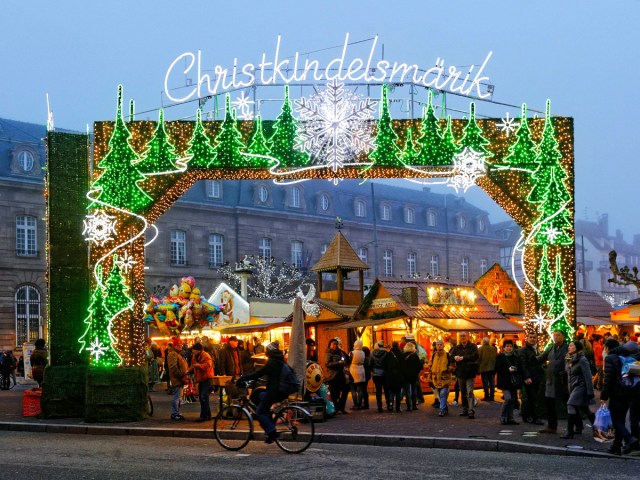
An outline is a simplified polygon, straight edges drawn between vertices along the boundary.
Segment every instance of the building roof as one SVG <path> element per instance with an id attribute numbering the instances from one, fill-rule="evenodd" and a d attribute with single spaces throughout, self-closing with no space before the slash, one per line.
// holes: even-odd
<path id="1" fill-rule="evenodd" d="M 339 267 L 344 271 L 357 271 L 369 269 L 368 265 L 363 262 L 358 256 L 341 231 L 337 232 L 326 251 L 319 260 L 312 268 L 311 270 L 315 272 L 335 272 Z"/>
<path id="2" fill-rule="evenodd" d="M 609 319 L 613 309 L 611 305 L 603 298 L 598 294 L 594 292 L 582 291 L 577 291 L 576 298 L 576 317 L 588 317 Z"/>

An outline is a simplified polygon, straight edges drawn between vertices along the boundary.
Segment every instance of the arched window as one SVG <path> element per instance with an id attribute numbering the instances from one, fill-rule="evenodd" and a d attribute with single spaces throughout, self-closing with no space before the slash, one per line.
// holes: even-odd
<path id="1" fill-rule="evenodd" d="M 220 267 L 223 263 L 223 236 L 219 234 L 211 234 L 209 237 L 209 267 Z"/>
<path id="2" fill-rule="evenodd" d="M 427 213 L 427 226 L 430 227 L 436 227 L 437 223 L 436 216 L 436 212 L 433 210 L 428 210 Z"/>
<path id="3" fill-rule="evenodd" d="M 364 201 L 362 200 L 356 200 L 355 205 L 355 215 L 358 217 L 365 217 L 366 215 L 366 205 Z"/>
<path id="4" fill-rule="evenodd" d="M 32 343 L 41 336 L 40 325 L 40 293 L 37 288 L 31 285 L 22 285 L 16 290 L 15 297 L 16 327 L 16 346 L 22 346 L 23 342 L 28 342 Z"/>
<path id="5" fill-rule="evenodd" d="M 266 186 L 260 184 L 258 192 L 259 196 L 259 201 L 263 203 L 267 202 L 267 201 L 269 197 L 269 192 Z"/>
<path id="6" fill-rule="evenodd" d="M 383 204 L 381 210 L 381 219 L 385 221 L 390 221 L 391 219 L 391 208 L 388 204 Z"/>
<path id="7" fill-rule="evenodd" d="M 415 211 L 413 208 L 407 207 L 405 210 L 405 223 L 410 224 L 414 224 L 415 222 Z"/>
<path id="8" fill-rule="evenodd" d="M 16 216 L 16 255 L 21 256 L 37 256 L 37 228 L 36 217 L 24 215 Z"/>
<path id="9" fill-rule="evenodd" d="M 222 196 L 221 182 L 217 180 L 207 180 L 207 198 L 220 199 Z"/>
<path id="10" fill-rule="evenodd" d="M 300 189 L 297 187 L 293 187 L 291 193 L 291 206 L 297 208 L 301 207 L 300 198 Z"/>
<path id="11" fill-rule="evenodd" d="M 480 233 L 484 233 L 486 229 L 486 222 L 484 218 L 480 218 L 478 221 L 478 229 Z"/>
<path id="12" fill-rule="evenodd" d="M 18 153 L 18 164 L 21 169 L 25 172 L 29 172 L 33 169 L 34 163 L 34 158 L 32 153 L 28 151 L 24 150 Z"/>
<path id="13" fill-rule="evenodd" d="M 330 204 L 328 195 L 324 194 L 322 194 L 320 198 L 320 202 L 321 210 L 326 212 L 329 208 Z"/>

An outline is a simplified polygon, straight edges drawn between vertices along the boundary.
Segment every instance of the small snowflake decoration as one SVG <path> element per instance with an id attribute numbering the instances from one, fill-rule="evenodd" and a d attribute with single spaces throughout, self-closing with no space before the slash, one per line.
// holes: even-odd
<path id="1" fill-rule="evenodd" d="M 93 341 L 90 346 L 85 349 L 90 352 L 90 356 L 95 356 L 95 361 L 98 362 L 101 355 L 105 355 L 108 348 L 102 344 L 98 338 L 96 337 L 94 341 Z"/>
<path id="2" fill-rule="evenodd" d="M 547 318 L 540 310 L 530 321 L 534 326 L 537 330 L 541 332 L 546 330 L 551 324 L 552 320 Z"/>
<path id="3" fill-rule="evenodd" d="M 133 268 L 133 265 L 139 263 L 132 258 L 129 254 L 127 250 L 125 250 L 123 256 L 115 262 L 122 271 L 126 274 L 128 274 L 129 270 Z"/>
<path id="4" fill-rule="evenodd" d="M 519 123 L 515 122 L 515 119 L 511 118 L 509 112 L 506 112 L 505 118 L 501 118 L 502 122 L 495 125 L 502 131 L 506 133 L 507 139 L 512 131 L 519 127 Z"/>
<path id="5" fill-rule="evenodd" d="M 303 98 L 294 101 L 301 122 L 299 132 L 298 142 L 296 148 L 308 152 L 315 163 L 325 164 L 335 172 L 346 163 L 355 159 L 360 152 L 369 152 L 374 146 L 371 128 L 376 102 L 368 98 L 363 98 L 352 91 L 344 88 L 343 84 L 334 79 L 327 84 L 327 88 L 308 98 Z"/>
<path id="6" fill-rule="evenodd" d="M 454 156 L 453 162 L 454 164 L 452 175 L 447 185 L 452 187 L 458 192 L 461 188 L 465 193 L 469 188 L 474 185 L 477 179 L 485 174 L 485 164 L 483 155 L 466 146 L 462 152 Z"/>
<path id="7" fill-rule="evenodd" d="M 116 218 L 107 214 L 103 210 L 99 210 L 94 214 L 87 215 L 83 221 L 84 225 L 83 235 L 85 236 L 85 240 L 89 241 L 101 246 L 107 242 L 114 239 L 116 234 L 115 226 L 117 221 Z"/>
<path id="8" fill-rule="evenodd" d="M 561 235 L 560 231 L 554 227 L 548 227 L 542 234 L 546 236 L 547 237 L 550 244 L 554 244 L 557 237 Z"/>
<path id="9" fill-rule="evenodd" d="M 240 111 L 240 117 L 244 120 L 253 120 L 253 111 L 251 107 L 255 102 L 251 100 L 246 96 L 244 90 L 238 98 L 230 103 Z"/>

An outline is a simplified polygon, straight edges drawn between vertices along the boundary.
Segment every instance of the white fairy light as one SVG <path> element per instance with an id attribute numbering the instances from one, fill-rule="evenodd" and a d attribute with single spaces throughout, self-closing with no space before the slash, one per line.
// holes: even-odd
<path id="1" fill-rule="evenodd" d="M 484 175 L 486 171 L 485 166 L 484 155 L 483 155 L 466 146 L 461 153 L 455 155 L 453 161 L 454 166 L 452 175 L 447 185 L 452 187 L 458 192 L 461 188 L 465 193 L 469 187 L 473 186 L 478 178 Z"/>
<path id="2" fill-rule="evenodd" d="M 509 111 L 507 112 L 504 118 L 501 119 L 503 123 L 497 123 L 496 125 L 501 131 L 505 132 L 507 138 L 509 137 L 510 133 L 519 127 L 519 123 L 515 122 L 515 119 L 510 117 Z"/>
<path id="3" fill-rule="evenodd" d="M 94 214 L 87 215 L 83 221 L 84 225 L 83 235 L 85 236 L 85 240 L 89 241 L 101 246 L 107 242 L 114 239 L 117 234 L 115 227 L 117 222 L 116 218 L 105 213 L 104 210 L 99 210 Z"/>
<path id="4" fill-rule="evenodd" d="M 108 348 L 102 344 L 100 340 L 96 337 L 94 341 L 93 341 L 90 346 L 85 349 L 90 352 L 90 356 L 94 356 L 97 363 L 100 356 L 105 354 Z"/>
<path id="5" fill-rule="evenodd" d="M 352 91 L 345 89 L 343 84 L 334 79 L 327 84 L 327 88 L 308 98 L 303 98 L 294 101 L 301 122 L 299 132 L 297 148 L 308 152 L 315 163 L 321 163 L 331 168 L 334 172 L 343 167 L 345 162 L 355 159 L 360 152 L 369 152 L 374 146 L 371 128 L 376 102 L 367 97 L 363 98 Z"/>

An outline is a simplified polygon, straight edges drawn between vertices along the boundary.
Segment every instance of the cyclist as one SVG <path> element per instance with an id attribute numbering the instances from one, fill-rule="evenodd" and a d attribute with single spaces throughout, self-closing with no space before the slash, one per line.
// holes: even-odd
<path id="1" fill-rule="evenodd" d="M 259 394 L 259 403 L 255 411 L 255 415 L 266 434 L 265 443 L 269 444 L 274 442 L 278 435 L 275 424 L 271 416 L 271 408 L 273 404 L 284 399 L 286 395 L 282 395 L 279 390 L 279 386 L 282 367 L 285 361 L 283 352 L 279 348 L 279 342 L 275 341 L 267 345 L 266 350 L 266 354 L 268 358 L 266 365 L 255 372 L 254 373 L 242 376 L 237 380 L 236 385 L 241 388 L 245 386 L 245 382 L 249 380 L 255 380 L 262 377 L 267 377 L 267 389 Z"/>

